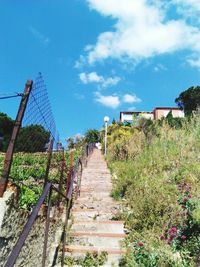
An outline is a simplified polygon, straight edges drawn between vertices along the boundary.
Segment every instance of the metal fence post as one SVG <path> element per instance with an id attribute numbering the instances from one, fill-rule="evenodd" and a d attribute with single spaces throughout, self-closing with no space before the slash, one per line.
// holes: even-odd
<path id="1" fill-rule="evenodd" d="M 58 188 L 61 193 L 62 191 L 63 182 L 64 178 L 65 164 L 65 154 L 64 147 L 62 147 L 62 149 L 61 154 L 62 152 L 61 159 L 61 163 L 60 172 L 60 176 L 59 187 Z M 59 208 L 61 197 L 59 193 L 58 202 L 58 206 Z"/>
<path id="2" fill-rule="evenodd" d="M 66 205 L 65 221 L 63 233 L 62 246 L 62 250 L 61 263 L 61 267 L 64 267 L 65 263 L 64 265 L 65 255 L 65 248 L 67 237 L 67 230 L 68 222 L 70 214 L 71 204 L 72 206 L 72 201 L 73 200 L 69 199 Z"/>
<path id="3" fill-rule="evenodd" d="M 44 188 L 48 182 L 48 177 L 51 163 L 52 155 L 54 140 L 55 139 L 51 139 L 48 150 L 47 155 L 47 164 L 44 180 Z"/>
<path id="4" fill-rule="evenodd" d="M 70 186 L 71 177 L 72 177 L 73 168 L 73 164 L 74 156 L 73 151 L 71 151 L 70 156 L 70 165 L 69 172 L 67 177 L 66 188 L 66 196 L 67 196 Z"/>
<path id="5" fill-rule="evenodd" d="M 45 227 L 44 244 L 43 249 L 42 266 L 42 267 L 46 267 L 45 266 L 47 255 L 48 238 L 50 223 L 50 217 L 51 203 L 52 187 L 51 187 L 49 192 L 48 201 L 47 215 L 46 220 Z"/>
<path id="6" fill-rule="evenodd" d="M 3 195 L 6 189 L 8 182 L 10 172 L 13 158 L 13 154 L 17 138 L 22 122 L 26 108 L 32 88 L 33 82 L 34 81 L 28 80 L 25 86 L 24 95 L 23 93 L 22 97 L 18 111 L 13 130 L 9 144 L 7 150 L 5 158 L 3 170 L 2 177 L 0 180 L 0 197 L 3 197 Z"/>

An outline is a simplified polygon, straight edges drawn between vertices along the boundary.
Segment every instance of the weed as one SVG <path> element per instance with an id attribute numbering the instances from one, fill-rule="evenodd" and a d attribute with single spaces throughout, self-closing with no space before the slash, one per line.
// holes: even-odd
<path id="1" fill-rule="evenodd" d="M 65 261 L 64 259 L 65 264 L 69 267 L 71 267 L 75 265 L 79 265 L 83 267 L 96 267 L 104 265 L 104 264 L 107 260 L 108 253 L 104 251 L 99 254 L 97 253 L 87 253 L 84 258 L 77 258 L 65 257 Z"/>
<path id="2" fill-rule="evenodd" d="M 107 160 L 114 177 L 113 181 L 114 185 L 112 196 L 116 199 L 123 200 L 123 212 L 122 217 L 130 233 L 126 241 L 126 245 L 129 251 L 126 257 L 121 260 L 120 266 L 128 266 L 151 267 L 158 266 L 192 267 L 197 266 L 200 253 L 199 245 L 200 225 L 200 207 L 199 203 L 200 189 L 200 168 L 199 161 L 200 139 L 200 117 L 198 117 L 189 120 L 183 119 L 180 124 L 176 125 L 169 124 L 164 120 L 145 125 L 144 123 L 136 128 L 127 127 L 113 126 L 108 131 L 109 135 L 108 142 L 109 143 Z"/>

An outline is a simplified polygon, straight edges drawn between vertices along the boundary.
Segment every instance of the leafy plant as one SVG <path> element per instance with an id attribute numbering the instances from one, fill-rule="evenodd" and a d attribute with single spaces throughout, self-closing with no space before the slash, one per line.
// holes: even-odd
<path id="1" fill-rule="evenodd" d="M 79 265 L 85 267 L 96 267 L 104 265 L 104 264 L 107 260 L 107 257 L 108 253 L 103 251 L 103 252 L 99 253 L 101 254 L 95 253 L 91 253 L 87 252 L 84 258 L 79 258 L 65 257 L 64 262 L 67 266 L 71 267 L 75 265 Z"/>
<path id="2" fill-rule="evenodd" d="M 108 154 L 107 158 L 109 166 L 113 174 L 113 180 L 114 186 L 112 194 L 116 199 L 123 199 L 123 208 L 122 217 L 130 233 L 126 243 L 128 253 L 121 263 L 121 266 L 150 266 L 162 266 L 193 267 L 200 263 L 200 251 L 199 247 L 200 225 L 200 208 L 199 204 L 200 188 L 200 169 L 199 160 L 200 138 L 200 117 L 181 120 L 181 124 L 175 126 L 169 115 L 169 118 L 147 124 L 138 124 L 137 129 L 123 126 L 115 125 L 110 128 L 108 141 Z M 142 242 L 143 246 L 138 246 L 139 242 Z"/>

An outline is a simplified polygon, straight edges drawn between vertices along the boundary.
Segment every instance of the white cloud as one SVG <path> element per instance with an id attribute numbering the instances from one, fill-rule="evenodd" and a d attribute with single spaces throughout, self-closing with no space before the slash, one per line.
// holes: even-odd
<path id="1" fill-rule="evenodd" d="M 100 85 L 104 88 L 111 86 L 117 85 L 121 80 L 121 78 L 116 76 L 117 77 L 112 77 L 104 78 L 104 77 L 99 75 L 95 72 L 88 73 L 88 74 L 83 72 L 79 74 L 79 77 L 82 82 L 82 83 L 87 84 L 92 83 L 96 83 Z"/>
<path id="2" fill-rule="evenodd" d="M 123 97 L 123 101 L 124 103 L 128 103 L 132 104 L 133 103 L 137 103 L 141 102 L 141 99 L 139 98 L 135 95 L 125 94 Z"/>
<path id="3" fill-rule="evenodd" d="M 119 107 L 120 105 L 124 103 L 129 104 L 142 102 L 140 101 L 142 100 L 135 95 L 126 94 L 122 96 L 116 95 L 117 94 L 113 95 L 105 96 L 98 92 L 96 92 L 95 95 L 95 101 L 107 107 L 115 109 Z M 133 107 L 131 107 L 131 109 L 136 109 Z"/>
<path id="4" fill-rule="evenodd" d="M 153 68 L 154 72 L 166 71 L 168 69 L 162 64 L 158 64 Z"/>
<path id="5" fill-rule="evenodd" d="M 187 12 L 189 7 L 189 10 L 194 10 L 192 11 L 196 12 L 200 11 L 200 1 L 198 0 L 175 0 L 173 1 L 177 4 L 179 4 L 178 8 L 179 6 L 179 10 L 180 9 L 186 13 L 186 9 L 183 8 L 187 8 Z"/>
<path id="6" fill-rule="evenodd" d="M 50 38 L 46 36 L 39 31 L 35 28 L 31 26 L 30 25 L 29 30 L 35 38 L 35 39 L 40 40 L 38 41 L 44 45 L 48 45 L 50 42 Z"/>
<path id="7" fill-rule="evenodd" d="M 200 11 L 200 1 L 198 0 L 174 0 L 173 3 L 174 4 L 177 6 L 178 13 L 182 15 L 189 23 L 197 24 L 199 26 L 198 24 L 200 24 L 200 15 L 199 17 Z"/>
<path id="8" fill-rule="evenodd" d="M 199 27 L 189 23 L 184 15 L 179 19 L 175 17 L 170 19 L 167 18 L 167 15 L 169 3 L 177 8 L 183 8 L 184 4 L 190 5 L 191 8 L 195 9 L 200 9 L 200 0 L 177 0 L 173 1 L 143 0 L 108 0 L 104 1 L 100 0 L 86 0 L 91 9 L 95 10 L 104 16 L 108 16 L 115 19 L 114 30 L 101 33 L 98 37 L 97 41 L 95 45 L 88 45 L 86 51 L 86 58 L 83 58 L 90 64 L 110 58 L 121 60 L 128 60 L 135 64 L 145 59 L 158 55 L 169 53 L 173 53 L 182 50 L 192 51 L 196 58 L 192 60 L 199 60 L 200 56 L 200 32 Z"/>
<path id="9" fill-rule="evenodd" d="M 101 95 L 99 92 L 96 92 L 95 95 L 96 96 L 95 101 L 103 105 L 104 106 L 114 109 L 115 109 L 120 106 L 120 101 L 119 96 L 112 95 L 106 96 Z"/>
<path id="10" fill-rule="evenodd" d="M 200 71 L 200 57 L 199 59 L 195 60 L 197 59 L 189 59 L 188 62 L 192 65 L 190 66 L 197 67 Z"/>

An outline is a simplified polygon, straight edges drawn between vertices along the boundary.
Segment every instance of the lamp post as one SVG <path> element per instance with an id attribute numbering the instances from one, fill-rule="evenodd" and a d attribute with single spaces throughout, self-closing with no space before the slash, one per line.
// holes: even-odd
<path id="1" fill-rule="evenodd" d="M 107 153 L 107 130 L 109 119 L 109 117 L 107 116 L 104 117 L 105 129 L 105 150 L 104 154 L 106 157 Z"/>

